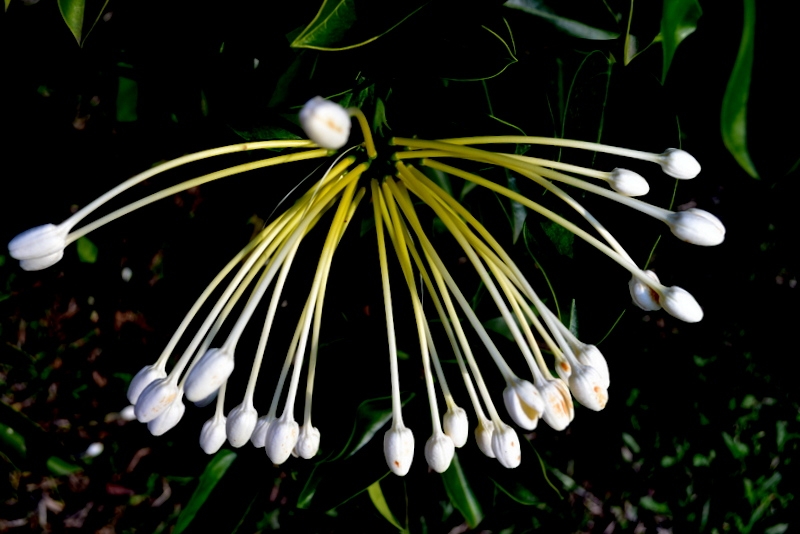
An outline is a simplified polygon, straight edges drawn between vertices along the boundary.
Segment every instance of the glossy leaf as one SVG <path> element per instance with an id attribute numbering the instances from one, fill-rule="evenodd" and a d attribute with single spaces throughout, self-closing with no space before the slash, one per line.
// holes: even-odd
<path id="1" fill-rule="evenodd" d="M 663 10 L 660 34 L 663 46 L 662 84 L 665 80 L 670 66 L 678 46 L 682 41 L 696 30 L 698 20 L 703 13 L 697 0 L 665 0 Z"/>
<path id="2" fill-rule="evenodd" d="M 740 46 L 734 67 L 728 82 L 722 104 L 721 121 L 721 126 L 723 141 L 726 147 L 743 169 L 753 178 L 759 177 L 754 165 L 751 161 L 747 147 L 746 124 L 747 107 L 753 61 L 754 38 L 755 28 L 755 0 L 744 0 L 744 24 Z"/>
<path id="3" fill-rule="evenodd" d="M 572 36 L 585 39 L 594 40 L 612 40 L 619 37 L 620 33 L 600 29 L 578 21 L 564 17 L 559 16 L 547 10 L 542 9 L 542 2 L 535 0 L 508 0 L 504 5 L 510 8 L 519 10 L 541 18 L 547 21 L 560 30 Z"/>
<path id="4" fill-rule="evenodd" d="M 368 487 L 367 490 L 371 501 L 380 514 L 395 527 L 399 530 L 405 530 L 401 524 L 399 523 L 390 510 L 380 486 L 380 479 Z"/>
<path id="5" fill-rule="evenodd" d="M 0 452 L 7 453 L 12 453 L 17 457 L 25 459 L 27 453 L 27 449 L 24 437 L 13 429 L 13 428 L 2 423 L 0 423 Z"/>
<path id="6" fill-rule="evenodd" d="M 64 20 L 79 45 L 82 43 L 82 32 L 85 8 L 85 0 L 58 0 L 59 9 Z"/>
<path id="7" fill-rule="evenodd" d="M 81 467 L 68 462 L 56 456 L 51 456 L 46 463 L 48 470 L 56 476 L 60 476 L 69 475 L 83 470 Z"/>
<path id="8" fill-rule="evenodd" d="M 77 240 L 76 247 L 80 262 L 94 264 L 97 260 L 98 252 L 98 248 L 92 241 L 85 237 L 82 237 Z"/>
<path id="9" fill-rule="evenodd" d="M 449 467 L 445 472 L 441 474 L 448 496 L 453 505 L 462 515 L 471 529 L 475 529 L 484 517 L 482 508 L 470 486 L 458 459 L 458 455 L 456 452 Z"/>
<path id="10" fill-rule="evenodd" d="M 222 478 L 237 456 L 235 452 L 228 450 L 220 451 L 209 461 L 199 479 L 198 487 L 195 490 L 185 508 L 179 515 L 173 534 L 179 534 L 185 530 L 189 525 L 206 501 L 217 484 Z"/>
<path id="11" fill-rule="evenodd" d="M 291 42 L 292 48 L 305 48 L 332 51 L 352 49 L 371 43 L 394 29 L 425 6 L 427 2 L 409 1 L 387 5 L 355 0 L 324 0 L 315 18 Z"/>

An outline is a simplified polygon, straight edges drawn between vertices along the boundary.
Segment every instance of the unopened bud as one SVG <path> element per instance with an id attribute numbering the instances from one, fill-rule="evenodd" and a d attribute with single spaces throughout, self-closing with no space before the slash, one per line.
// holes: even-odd
<path id="1" fill-rule="evenodd" d="M 662 293 L 660 302 L 664 310 L 674 317 L 689 323 L 699 322 L 703 317 L 703 311 L 693 296 L 687 291 L 677 286 L 673 286 L 665 289 Z"/>
<path id="2" fill-rule="evenodd" d="M 403 476 L 407 474 L 413 461 L 414 451 L 414 439 L 412 431 L 405 426 L 393 425 L 391 429 L 384 434 L 384 453 L 387 464 L 392 472 L 399 476 Z"/>
<path id="3" fill-rule="evenodd" d="M 508 384 L 503 393 L 504 403 L 509 414 L 516 424 L 527 430 L 532 430 L 536 428 L 539 419 L 545 409 L 544 402 L 539 392 L 532 383 L 526 380 L 515 378 L 508 381 Z"/>
<path id="4" fill-rule="evenodd" d="M 576 365 L 569 380 L 569 388 L 575 398 L 583 405 L 595 411 L 599 411 L 603 409 L 607 403 L 608 399 L 608 395 L 607 388 L 603 386 L 601 377 L 597 370 L 590 366 L 582 365 Z"/>
<path id="5" fill-rule="evenodd" d="M 518 436 L 514 430 L 508 425 L 502 424 L 501 428 L 495 427 L 492 436 L 492 449 L 499 462 L 506 468 L 514 468 L 520 465 L 521 461 L 521 448 Z"/>
<path id="6" fill-rule="evenodd" d="M 695 177 L 700 173 L 701 167 L 697 160 L 687 152 L 680 149 L 669 148 L 664 153 L 659 155 L 659 162 L 665 174 L 678 179 L 690 179 Z"/>
<path id="7" fill-rule="evenodd" d="M 545 409 L 542 417 L 549 426 L 558 431 L 565 429 L 574 418 L 574 409 L 571 396 L 565 383 L 560 379 L 554 379 L 552 380 L 545 380 L 544 383 L 539 385 L 539 389 L 544 400 L 545 404 Z"/>
<path id="8" fill-rule="evenodd" d="M 300 432 L 298 440 L 295 446 L 294 450 L 298 456 L 305 459 L 309 459 L 315 456 L 319 450 L 320 438 L 320 433 L 318 429 L 309 424 L 305 424 L 300 427 Z"/>
<path id="9" fill-rule="evenodd" d="M 258 416 L 257 412 L 251 402 L 243 401 L 244 402 L 231 410 L 227 417 L 226 428 L 226 433 L 229 443 L 236 448 L 241 447 L 249 441 L 257 424 Z"/>
<path id="10" fill-rule="evenodd" d="M 648 182 L 639 174 L 629 170 L 620 168 L 615 168 L 609 175 L 608 183 L 617 192 L 625 196 L 634 197 L 646 195 L 650 190 Z"/>
<path id="11" fill-rule="evenodd" d="M 167 378 L 163 378 L 154 380 L 147 385 L 139 396 L 135 405 L 135 409 L 136 418 L 141 422 L 146 423 L 156 418 L 163 412 L 178 398 L 180 393 L 177 385 L 174 380 Z"/>
<path id="12" fill-rule="evenodd" d="M 692 208 L 684 211 L 675 212 L 668 216 L 667 223 L 675 236 L 684 241 L 693 244 L 701 246 L 713 246 L 718 245 L 724 241 L 726 231 L 724 226 L 718 218 L 710 213 L 701 209 Z"/>
<path id="13" fill-rule="evenodd" d="M 426 460 L 429 466 L 436 472 L 441 473 L 447 470 L 451 463 L 455 453 L 455 447 L 451 438 L 440 431 L 437 431 L 427 440 L 424 451 Z"/>
<path id="14" fill-rule="evenodd" d="M 202 428 L 199 441 L 202 449 L 208 454 L 214 454 L 219 450 L 226 440 L 226 416 L 221 415 L 216 415 L 205 422 Z"/>
<path id="15" fill-rule="evenodd" d="M 454 406 L 445 413 L 443 423 L 444 429 L 444 433 L 451 438 L 455 446 L 460 448 L 466 443 L 469 431 L 469 426 L 467 414 L 465 410 L 457 406 Z"/>
<path id="16" fill-rule="evenodd" d="M 629 290 L 633 303 L 640 308 L 646 311 L 656 311 L 661 309 L 660 298 L 659 294 L 649 286 L 633 275 L 629 283 Z M 660 283 L 659 279 L 653 271 L 649 270 L 643 272 L 657 283 Z"/>
<path id="17" fill-rule="evenodd" d="M 156 380 L 165 378 L 167 375 L 165 370 L 161 366 L 147 365 L 142 368 L 132 379 L 127 392 L 127 397 L 130 403 L 135 405 L 144 389 L 151 383 Z"/>
<path id="18" fill-rule="evenodd" d="M 489 458 L 496 458 L 492 447 L 492 437 L 494 430 L 494 425 L 492 421 L 486 420 L 479 423 L 475 430 L 475 438 L 480 450 Z"/>
<path id="19" fill-rule="evenodd" d="M 173 402 L 157 417 L 151 420 L 147 423 L 147 427 L 153 436 L 158 436 L 162 435 L 177 425 L 184 414 L 185 410 L 185 405 L 180 397 Z"/>
<path id="20" fill-rule="evenodd" d="M 234 368 L 234 358 L 233 353 L 225 349 L 209 349 L 201 358 L 188 374 L 185 383 L 185 394 L 187 399 L 193 402 L 199 402 L 206 398 L 220 388 L 223 383 L 228 379 Z"/>
<path id="21" fill-rule="evenodd" d="M 279 465 L 285 462 L 291 454 L 297 442 L 299 435 L 299 426 L 296 421 L 282 416 L 270 424 L 266 434 L 265 447 L 267 455 L 273 463 Z"/>
<path id="22" fill-rule="evenodd" d="M 317 96 L 306 102 L 299 115 L 301 126 L 310 139 L 321 147 L 329 149 L 339 149 L 348 142 L 351 125 L 351 120 L 346 110 L 340 105 Z"/>

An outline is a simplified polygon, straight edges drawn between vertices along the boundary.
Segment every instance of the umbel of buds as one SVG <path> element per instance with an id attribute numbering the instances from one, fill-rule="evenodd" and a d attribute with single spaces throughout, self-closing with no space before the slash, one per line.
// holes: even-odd
<path id="1" fill-rule="evenodd" d="M 312 403 L 317 359 L 325 356 L 323 323 L 326 286 L 338 245 L 354 218 L 368 218 L 376 240 L 386 328 L 387 388 L 391 393 L 391 420 L 382 440 L 387 469 L 401 477 L 411 470 L 420 423 L 407 426 L 403 420 L 401 365 L 420 365 L 430 412 L 430 429 L 423 453 L 429 468 L 440 473 L 449 469 L 457 448 L 470 445 L 470 414 L 463 406 L 472 406 L 475 447 L 509 469 L 522 462 L 520 436 L 501 416 L 496 403 L 501 399 L 509 419 L 526 432 L 537 428 L 540 419 L 557 432 L 572 424 L 576 411 L 573 399 L 589 410 L 603 410 L 609 402 L 609 364 L 596 345 L 580 341 L 544 303 L 512 257 L 468 209 L 419 169 L 427 168 L 510 199 L 583 239 L 630 273 L 629 291 L 634 305 L 649 312 L 662 310 L 690 324 L 701 320 L 704 312 L 692 295 L 678 286 L 664 286 L 652 270 L 641 270 L 615 237 L 562 186 L 601 196 L 664 222 L 680 240 L 705 247 L 723 243 L 726 229 L 714 215 L 697 208 L 674 212 L 635 199 L 650 192 L 644 176 L 623 168 L 604 171 L 520 154 L 516 145 L 549 146 L 605 153 L 655 163 L 671 178 L 692 179 L 701 171 L 696 159 L 681 149 L 650 153 L 582 141 L 521 136 L 490 136 L 432 140 L 396 137 L 387 141 L 391 150 L 378 169 L 393 165 L 393 176 L 369 172 L 378 154 L 364 113 L 315 96 L 305 104 L 298 119 L 309 139 L 250 142 L 188 154 L 136 175 L 95 200 L 58 225 L 46 224 L 23 232 L 9 243 L 9 252 L 25 270 L 39 270 L 59 262 L 69 244 L 97 228 L 147 204 L 201 184 L 253 170 L 333 157 L 336 150 L 352 145 L 321 168 L 321 174 L 233 257 L 199 296 L 156 361 L 143 367 L 130 382 L 125 418 L 142 421 L 155 436 L 173 429 L 185 413 L 184 397 L 199 407 L 214 404 L 214 412 L 201 429 L 199 443 L 208 455 L 225 445 L 263 447 L 270 462 L 281 464 L 292 456 L 311 459 L 321 451 L 321 433 L 330 422 L 312 423 Z M 319 233 L 324 239 L 304 303 L 278 375 L 260 380 L 274 384 L 268 411 L 259 413 L 266 400 L 256 393 L 263 357 L 280 352 L 267 343 L 298 248 L 311 246 L 305 236 Z M 502 354 L 437 251 L 436 239 L 422 221 L 434 216 L 452 236 L 500 314 L 517 349 Z M 153 193 L 86 224 L 80 223 L 122 192 L 175 167 L 224 154 L 278 148 L 280 154 L 217 171 Z M 399 361 L 394 319 L 395 300 L 410 300 L 417 334 L 414 342 L 420 364 Z M 526 196 L 500 185 L 508 173 L 530 181 L 584 220 L 591 232 Z M 235 348 L 245 329 L 254 330 L 253 316 L 264 318 L 256 354 L 248 356 Z M 455 358 L 467 395 L 460 400 L 448 384 L 450 368 L 438 358 L 441 350 Z M 503 178 L 495 181 L 450 164 L 463 161 Z M 250 372 L 244 391 L 228 388 L 231 375 Z M 502 392 L 488 386 L 484 373 L 497 373 L 506 385 Z M 351 120 L 359 123 L 364 143 L 350 142 Z M 478 145 L 513 145 L 509 151 L 481 150 Z M 303 404 L 302 424 L 295 418 L 297 397 Z M 366 194 L 371 210 L 358 211 Z M 177 345 L 186 346 L 182 355 L 172 355 Z M 298 390 L 305 370 L 305 396 Z M 403 280 L 398 291 L 390 280 Z"/>

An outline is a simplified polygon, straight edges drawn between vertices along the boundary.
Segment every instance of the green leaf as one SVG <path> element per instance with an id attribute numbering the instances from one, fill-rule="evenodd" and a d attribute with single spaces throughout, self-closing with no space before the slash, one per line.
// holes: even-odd
<path id="1" fill-rule="evenodd" d="M 4 5 L 5 3 L 5 10 L 6 12 L 10 4 L 11 0 L 5 0 Z"/>
<path id="2" fill-rule="evenodd" d="M 747 445 L 742 443 L 737 439 L 732 437 L 724 431 L 722 435 L 726 445 L 734 457 L 734 458 L 741 459 L 745 458 L 749 453 L 749 449 Z"/>
<path id="3" fill-rule="evenodd" d="M 722 104 L 721 119 L 721 128 L 723 141 L 726 147 L 742 168 L 753 178 L 760 178 L 750 158 L 747 148 L 746 123 L 747 106 L 753 61 L 753 57 L 755 26 L 755 0 L 744 0 L 744 22 L 741 41 L 735 64 L 727 85 Z"/>
<path id="4" fill-rule="evenodd" d="M 83 470 L 82 468 L 55 456 L 51 456 L 46 463 L 48 470 L 55 475 L 60 476 L 69 475 Z"/>
<path id="5" fill-rule="evenodd" d="M 445 472 L 441 474 L 448 496 L 453 505 L 462 515 L 471 529 L 475 529 L 484 517 L 482 509 L 468 482 L 458 459 L 458 454 L 456 453 L 449 467 Z"/>
<path id="6" fill-rule="evenodd" d="M 697 0 L 664 0 L 660 35 L 662 42 L 663 54 L 662 83 L 664 83 L 676 50 L 683 40 L 696 30 L 698 20 L 702 14 L 702 10 Z"/>
<path id="7" fill-rule="evenodd" d="M 380 479 L 368 487 L 367 491 L 373 504 L 380 514 L 395 527 L 399 530 L 405 531 L 404 527 L 399 523 L 390 510 L 380 486 Z"/>
<path id="8" fill-rule="evenodd" d="M 573 256 L 573 252 L 574 234 L 558 224 L 551 221 L 541 221 L 541 225 L 545 233 L 554 245 L 559 254 L 572 258 Z"/>
<path id="9" fill-rule="evenodd" d="M 650 496 L 643 496 L 639 502 L 639 506 L 655 513 L 664 514 L 670 514 L 669 506 L 665 503 L 661 503 L 656 501 Z"/>
<path id="10" fill-rule="evenodd" d="M 381 3 L 355 0 L 324 0 L 315 18 L 292 41 L 290 46 L 294 48 L 305 48 L 332 51 L 341 51 L 363 46 L 374 41 L 393 30 L 426 5 L 428 1 L 412 0 L 404 2 Z"/>
<path id="11" fill-rule="evenodd" d="M 25 438 L 11 427 L 0 423 L 0 451 L 5 452 L 13 452 L 18 457 L 23 459 L 26 458 L 27 450 Z"/>
<path id="12" fill-rule="evenodd" d="M 512 231 L 512 243 L 516 244 L 517 241 L 523 230 L 528 213 L 528 211 L 525 206 L 518 202 L 510 199 Z M 517 179 L 510 171 L 506 170 L 507 183 L 507 187 L 511 190 L 517 193 L 521 193 L 517 185 Z"/>
<path id="13" fill-rule="evenodd" d="M 135 122 L 138 118 L 137 108 L 138 102 L 138 82 L 128 77 L 119 76 L 118 81 L 118 87 L 116 103 L 116 120 L 119 122 Z"/>
<path id="14" fill-rule="evenodd" d="M 195 490 L 185 508 L 178 517 L 173 534 L 179 534 L 185 530 L 194 518 L 208 498 L 215 487 L 224 475 L 237 456 L 235 452 L 227 450 L 221 450 L 209 462 L 200 477 L 198 486 Z"/>
<path id="15" fill-rule="evenodd" d="M 98 249 L 96 245 L 86 237 L 80 237 L 77 241 L 76 247 L 79 260 L 84 263 L 88 263 L 92 264 L 97 261 Z"/>
<path id="16" fill-rule="evenodd" d="M 63 18 L 79 45 L 81 44 L 82 38 L 82 31 L 85 8 L 85 0 L 58 0 L 58 5 Z"/>
<path id="17" fill-rule="evenodd" d="M 599 29 L 575 20 L 559 16 L 548 10 L 542 9 L 543 5 L 539 0 L 508 0 L 503 6 L 522 11 L 544 19 L 560 30 L 572 36 L 585 39 L 594 40 L 612 40 L 619 37 L 620 33 Z"/>

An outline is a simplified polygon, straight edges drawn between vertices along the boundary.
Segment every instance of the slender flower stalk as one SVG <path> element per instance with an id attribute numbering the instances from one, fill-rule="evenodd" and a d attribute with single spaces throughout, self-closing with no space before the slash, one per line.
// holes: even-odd
<path id="1" fill-rule="evenodd" d="M 202 427 L 199 444 L 211 455 L 225 445 L 263 447 L 272 463 L 281 464 L 293 455 L 308 459 L 318 454 L 325 421 L 312 425 L 312 403 L 318 360 L 327 356 L 323 347 L 323 305 L 336 250 L 355 216 L 374 220 L 386 329 L 391 399 L 391 423 L 382 440 L 387 467 L 398 476 L 408 474 L 414 458 L 414 433 L 403 420 L 399 360 L 388 255 L 394 251 L 410 298 L 432 429 L 423 449 L 429 468 L 441 473 L 450 467 L 457 447 L 469 446 L 470 414 L 458 404 L 449 383 L 449 354 L 454 356 L 477 423 L 473 434 L 479 450 L 509 469 L 520 464 L 522 456 L 518 432 L 503 421 L 494 403 L 501 397 L 511 420 L 523 430 L 535 430 L 541 418 L 554 430 L 564 430 L 575 418 L 574 400 L 595 412 L 607 406 L 610 383 L 609 362 L 595 345 L 580 340 L 543 301 L 510 254 L 469 210 L 419 169 L 429 168 L 511 199 L 584 240 L 632 274 L 629 288 L 633 304 L 647 311 L 662 309 L 687 323 L 701 320 L 704 312 L 691 294 L 679 287 L 663 285 L 653 271 L 641 269 L 611 232 L 567 188 L 597 195 L 666 223 L 678 239 L 705 247 L 723 243 L 726 228 L 714 215 L 696 208 L 675 212 L 632 198 L 649 192 L 647 179 L 622 167 L 604 171 L 537 157 L 495 151 L 501 145 L 542 145 L 594 151 L 656 163 L 669 177 L 692 179 L 701 171 L 696 159 L 681 149 L 652 153 L 574 140 L 519 136 L 496 136 L 428 140 L 395 136 L 388 144 L 397 148 L 380 161 L 394 165 L 394 176 L 377 177 L 370 173 L 380 155 L 364 112 L 315 97 L 300 112 L 300 123 L 310 140 L 268 141 L 226 146 L 183 156 L 134 176 L 92 202 L 58 225 L 46 224 L 21 233 L 9 243 L 9 252 L 25 271 L 46 268 L 61 260 L 68 245 L 94 230 L 144 206 L 187 189 L 246 172 L 333 156 L 336 150 L 345 149 L 305 192 L 289 193 L 297 200 L 279 212 L 220 270 L 195 301 L 156 360 L 139 371 L 128 386 L 129 411 L 156 436 L 174 428 L 185 413 L 184 397 L 200 407 L 215 403 L 213 415 Z M 259 416 L 261 368 L 272 351 L 276 316 L 299 251 L 321 224 L 327 229 L 307 295 L 278 374 L 267 413 Z M 487 291 L 517 348 L 503 355 L 438 252 L 417 210 L 428 210 L 457 243 Z M 88 222 L 84 220 L 118 195 L 159 174 L 193 162 L 234 152 L 282 148 L 286 153 L 212 172 L 150 194 Z M 581 217 L 588 231 L 558 212 L 483 176 L 457 167 L 458 160 L 524 177 Z M 255 355 L 243 355 L 236 347 L 261 308 L 266 310 Z M 243 357 L 251 363 L 246 387 L 236 392 L 228 381 Z M 488 354 L 506 387 L 494 392 L 486 369 L 478 365 L 481 354 Z M 294 417 L 303 369 L 306 373 L 302 426 Z M 368 179 L 372 210 L 359 210 Z M 354 124 L 362 131 L 363 143 L 354 145 L 349 138 Z M 226 404 L 234 394 L 241 402 L 226 413 Z M 480 342 L 470 343 L 467 329 L 472 329 Z M 443 329 L 447 341 L 437 344 L 439 328 Z M 439 411 L 440 393 L 447 409 Z M 173 354 L 179 344 L 185 347 L 180 355 Z M 517 370 L 523 361 L 527 372 Z"/>

